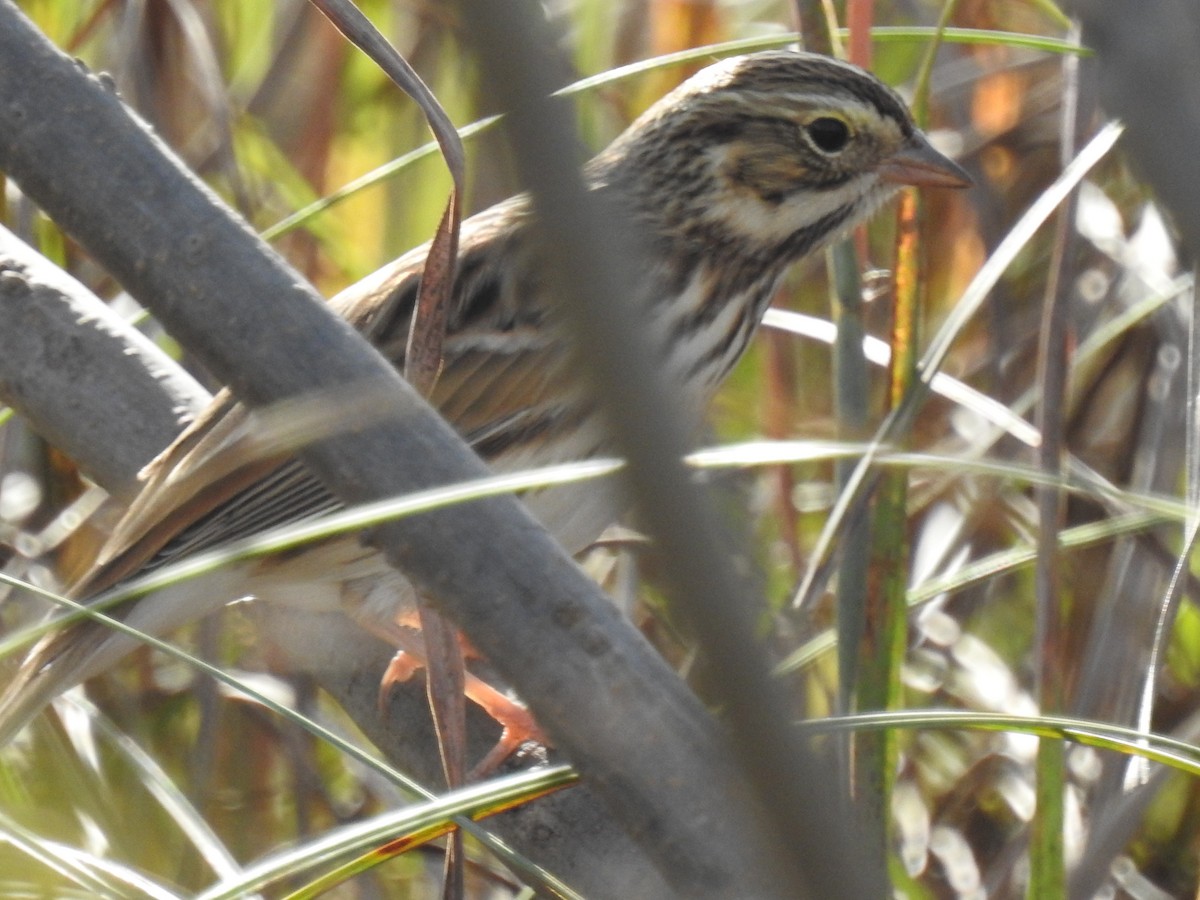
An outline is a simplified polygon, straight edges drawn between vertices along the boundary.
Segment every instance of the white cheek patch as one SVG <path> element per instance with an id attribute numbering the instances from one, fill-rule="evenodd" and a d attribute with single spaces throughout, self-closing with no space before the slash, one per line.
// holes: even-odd
<path id="1" fill-rule="evenodd" d="M 872 172 L 830 190 L 795 193 L 778 204 L 769 203 L 752 190 L 726 190 L 709 209 L 706 218 L 755 242 L 776 243 L 809 225 L 859 199 L 873 190 L 877 178 Z"/>

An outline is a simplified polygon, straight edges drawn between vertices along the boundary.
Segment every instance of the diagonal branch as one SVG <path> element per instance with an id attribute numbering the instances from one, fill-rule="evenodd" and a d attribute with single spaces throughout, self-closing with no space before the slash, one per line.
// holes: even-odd
<path id="1" fill-rule="evenodd" d="M 0 392 L 39 434 L 64 449 L 110 493 L 127 493 L 139 469 L 176 435 L 184 411 L 199 412 L 209 396 L 170 358 L 113 314 L 106 304 L 8 231 L 0 227 Z M 389 693 L 386 714 L 379 715 L 378 677 L 394 651 L 357 627 L 349 619 L 260 605 L 257 624 L 285 672 L 308 675 L 333 696 L 394 765 L 425 784 L 438 783 L 438 751 L 419 684 L 400 685 Z M 494 819 L 488 827 L 515 849 L 589 897 L 673 897 L 644 856 L 619 829 L 585 784 Z M 473 706 L 471 757 L 479 758 L 495 741 L 496 723 Z M 356 647 L 351 659 L 339 648 Z"/>
<path id="2" fill-rule="evenodd" d="M 4 228 L 0 227 L 0 374 L 0 398 L 21 413 L 37 433 L 75 460 L 93 479 L 112 494 L 128 494 L 135 486 L 137 473 L 210 399 L 203 387 L 87 289 Z"/>
<path id="3" fill-rule="evenodd" d="M 347 504 L 359 503 L 482 475 L 487 470 L 451 430 L 352 329 L 332 314 L 302 278 L 256 237 L 139 125 L 100 79 L 90 77 L 37 33 L 10 0 L 0 1 L 0 166 L 166 325 L 173 335 L 251 406 L 259 407 L 298 395 L 362 390 L 364 385 L 387 385 L 388 396 L 374 425 L 315 442 L 299 452 L 302 459 Z M 678 890 L 691 895 L 761 892 L 764 866 L 752 809 L 719 731 L 698 701 L 515 499 L 505 496 L 379 527 L 371 540 L 455 621 L 529 703 L 544 726 Z"/>

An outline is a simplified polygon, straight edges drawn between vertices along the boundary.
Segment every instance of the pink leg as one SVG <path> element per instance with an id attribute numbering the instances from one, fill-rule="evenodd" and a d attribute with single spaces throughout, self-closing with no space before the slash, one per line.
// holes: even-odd
<path id="1" fill-rule="evenodd" d="M 476 779 L 489 773 L 523 744 L 530 741 L 545 745 L 550 743 L 526 707 L 510 698 L 478 677 L 467 672 L 465 691 L 467 697 L 501 725 L 502 731 L 499 741 L 471 771 L 469 778 Z M 418 634 L 400 624 L 394 629 L 387 629 L 387 638 L 399 648 L 382 677 L 380 693 L 381 705 L 391 686 L 408 680 L 418 670 L 425 667 L 424 645 Z"/>

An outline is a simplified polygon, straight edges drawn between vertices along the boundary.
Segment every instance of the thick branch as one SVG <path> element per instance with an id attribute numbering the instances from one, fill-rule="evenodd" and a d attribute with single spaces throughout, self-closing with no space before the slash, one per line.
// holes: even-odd
<path id="1" fill-rule="evenodd" d="M 1120 118 L 1128 125 L 1122 141 L 1173 217 L 1193 258 L 1200 253 L 1200 170 L 1195 151 L 1200 139 L 1200 94 L 1190 88 L 1200 77 L 1200 13 L 1195 3 L 1178 0 L 1074 0 L 1065 5 L 1076 13 L 1083 25 L 1083 42 L 1096 51 L 1100 72 L 1101 101 L 1108 112 Z"/>
<path id="2" fill-rule="evenodd" d="M 328 310 L 309 286 L 198 183 L 134 121 L 112 93 L 45 41 L 8 0 L 0 2 L 0 167 L 81 243 L 197 357 L 251 406 L 267 405 L 296 395 L 361 391 L 364 385 L 387 385 L 377 424 L 313 443 L 299 452 L 304 461 L 345 503 L 358 503 L 484 475 L 486 468 L 376 353 Z M 673 673 L 513 497 L 462 505 L 378 528 L 372 538 L 418 587 L 442 606 L 531 705 L 539 720 L 679 890 L 691 895 L 760 893 L 766 866 L 750 836 L 756 833 L 753 813 L 715 724 Z"/>
<path id="3" fill-rule="evenodd" d="M 1072 0 L 1066 5 L 1081 21 L 1084 43 L 1095 50 L 1100 74 L 1100 99 L 1106 110 L 1126 122 L 1123 145 L 1157 193 L 1158 200 L 1170 213 L 1194 262 L 1200 252 L 1200 170 L 1195 149 L 1200 143 L 1200 97 L 1192 87 L 1200 78 L 1200 14 L 1195 3 L 1167 0 Z M 1144 821 L 1145 811 L 1166 781 L 1164 769 L 1104 809 L 1089 828 L 1088 844 L 1071 877 L 1070 897 L 1094 897 L 1109 874 L 1111 862 L 1127 845 Z M 1179 734 L 1181 740 L 1195 740 L 1194 734 Z M 1112 669 L 1114 661 L 1106 656 L 1103 663 Z"/>
<path id="4" fill-rule="evenodd" d="M 0 382 L 7 400 L 39 433 L 64 450 L 110 492 L 124 491 L 135 482 L 137 471 L 174 437 L 180 425 L 179 410 L 197 413 L 209 397 L 177 364 L 120 319 L 82 285 L 4 229 L 0 227 Z M 338 701 L 395 766 L 428 785 L 441 783 L 440 761 L 420 681 L 391 690 L 385 716 L 379 713 L 379 677 L 393 651 L 343 616 L 315 615 L 263 605 L 257 620 L 263 635 L 277 647 L 275 657 L 289 673 L 309 675 Z M 586 784 L 489 821 L 486 825 L 517 850 L 589 897 L 667 897 L 672 895 L 643 854 L 616 825 Z M 499 737 L 494 721 L 472 706 L 471 753 L 479 759 Z"/>
<path id="5" fill-rule="evenodd" d="M 0 398 L 18 410 L 41 436 L 73 458 L 104 488 L 115 495 L 131 490 L 138 472 L 210 398 L 207 391 L 104 303 L 5 228 L 0 227 L 0 390 Z"/>

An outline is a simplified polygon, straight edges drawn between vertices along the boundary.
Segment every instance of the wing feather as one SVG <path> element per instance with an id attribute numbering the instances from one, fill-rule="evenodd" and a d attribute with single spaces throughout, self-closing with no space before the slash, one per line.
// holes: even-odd
<path id="1" fill-rule="evenodd" d="M 335 510 L 342 505 L 297 460 L 277 451 L 256 426 L 256 417 L 223 389 L 201 416 L 143 471 L 144 486 L 106 544 L 94 569 L 72 589 L 73 596 L 90 596 L 147 569 L 260 531 Z M 541 287 L 529 273 L 537 270 L 516 258 L 527 252 L 527 201 L 519 197 L 470 219 L 464 226 L 454 300 L 444 350 L 444 368 L 430 400 L 467 441 L 481 449 L 507 449 L 526 427 L 532 435 L 562 401 L 567 365 L 561 342 L 545 326 Z M 426 247 L 406 254 L 335 297 L 330 304 L 402 370 L 408 330 Z"/>

